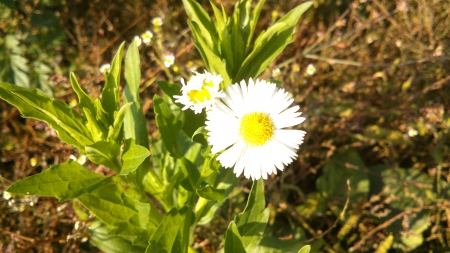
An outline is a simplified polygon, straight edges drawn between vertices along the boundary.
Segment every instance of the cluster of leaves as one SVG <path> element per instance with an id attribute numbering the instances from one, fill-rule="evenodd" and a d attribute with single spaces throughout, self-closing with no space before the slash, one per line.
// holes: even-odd
<path id="1" fill-rule="evenodd" d="M 138 46 L 133 42 L 127 50 L 124 75 L 127 84 L 123 90 L 122 102 L 119 91 L 124 43 L 119 48 L 112 62 L 110 71 L 105 74 L 105 82 L 101 98 L 93 99 L 84 92 L 74 74 L 70 75 L 71 86 L 78 98 L 78 107 L 74 108 L 50 97 L 39 90 L 32 90 L 0 82 L 0 97 L 20 110 L 23 116 L 43 121 L 56 130 L 61 140 L 75 147 L 91 161 L 114 171 L 116 176 L 105 176 L 90 171 L 75 161 L 70 161 L 53 166 L 41 173 L 16 182 L 6 190 L 14 194 L 30 194 L 55 197 L 62 201 L 75 199 L 74 206 L 80 218 L 88 219 L 89 215 L 76 204 L 80 203 L 97 218 L 91 228 L 93 241 L 100 249 L 110 252 L 129 251 L 131 247 L 136 252 L 187 252 L 190 242 L 192 226 L 209 222 L 217 209 L 230 193 L 237 181 L 231 169 L 220 173 L 220 166 L 210 152 L 202 132 L 206 114 L 195 114 L 191 111 L 181 111 L 180 105 L 174 104 L 172 97 L 181 93 L 178 85 L 159 81 L 159 86 L 167 94 L 162 97 L 155 95 L 153 99 L 155 118 L 161 137 L 152 144 L 153 156 L 153 169 L 149 171 L 150 166 L 148 132 L 139 97 L 139 89 L 141 76 Z M 246 208 L 230 224 L 225 234 L 224 252 L 243 252 L 276 251 L 283 250 L 279 246 L 260 244 L 269 218 L 269 209 L 265 208 L 263 179 L 253 184 Z M 257 44 L 271 48 L 269 59 L 262 61 L 262 69 L 291 41 L 293 27 L 308 4 L 299 11 L 291 15 L 295 17 L 271 30 L 271 34 L 264 37 L 267 41 Z M 247 0 L 237 4 L 234 16 L 249 21 L 251 2 Z M 148 193 L 155 197 L 164 209 L 164 216 L 146 195 Z M 283 32 L 289 31 L 280 42 L 272 41 L 271 37 L 278 37 L 277 29 Z M 196 19 L 204 12 L 197 4 L 197 12 L 190 12 L 191 18 Z M 255 77 L 258 73 L 248 72 L 243 78 Z M 187 10 L 191 10 L 193 2 L 185 2 Z M 252 15 L 254 27 L 259 15 Z M 309 247 L 304 247 L 298 252 L 309 252 Z M 247 36 L 251 37 L 253 30 Z"/>
<path id="2" fill-rule="evenodd" d="M 16 1 L 0 1 L 0 8 L 3 10 L 0 14 L 0 21 L 3 25 L 0 31 L 2 34 L 0 41 L 0 81 L 12 83 L 19 86 L 29 88 L 40 88 L 46 95 L 53 96 L 53 91 L 49 79 L 50 76 L 59 70 L 58 61 L 60 59 L 61 52 L 60 48 L 66 38 L 66 34 L 60 27 L 59 20 L 52 11 L 46 9 L 51 9 L 52 3 L 41 1 L 34 7 L 37 9 L 30 9 L 27 4 L 20 4 Z"/>

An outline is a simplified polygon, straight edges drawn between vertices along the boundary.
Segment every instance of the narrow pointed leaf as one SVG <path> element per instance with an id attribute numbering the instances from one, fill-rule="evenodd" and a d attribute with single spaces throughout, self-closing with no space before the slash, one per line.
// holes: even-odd
<path id="1" fill-rule="evenodd" d="M 73 199 L 85 193 L 91 192 L 111 182 L 111 178 L 97 174 L 88 170 L 75 161 L 69 159 L 69 161 L 52 167 L 39 174 L 28 177 L 13 184 L 6 190 L 9 192 L 15 194 L 30 194 L 44 196 L 52 196 L 57 198 L 62 201 Z"/>
<path id="2" fill-rule="evenodd" d="M 58 124 L 62 128 L 81 143 L 85 145 L 91 144 L 93 141 L 90 132 L 84 124 L 84 119 L 77 111 L 61 101 L 48 97 L 38 90 L 34 91 L 19 87 L 11 89 L 11 92 L 31 106 L 45 114 Z"/>
<path id="3" fill-rule="evenodd" d="M 312 2 L 307 2 L 298 6 L 292 10 L 281 19 L 278 21 L 265 32 L 261 33 L 259 37 L 256 40 L 252 52 L 248 55 L 238 73 L 232 81 L 239 81 L 243 79 L 247 79 L 250 77 L 254 78 L 258 76 L 279 53 L 289 44 L 293 41 L 292 36 L 294 28 L 300 17 L 312 4 Z"/>
<path id="4" fill-rule="evenodd" d="M 181 214 L 174 208 L 165 216 L 161 223 L 151 237 L 149 241 L 149 244 L 145 252 L 148 253 L 167 253 L 172 252 L 172 248 L 174 244 L 179 230 L 183 223 L 185 216 Z"/>
<path id="5" fill-rule="evenodd" d="M 132 139 L 128 139 L 126 140 L 125 141 L 125 148 L 122 157 L 122 168 L 120 172 L 120 174 L 124 174 L 125 175 L 130 173 L 136 170 L 139 166 L 146 158 L 150 156 L 150 151 L 146 148 L 135 144 L 135 141 Z"/>
<path id="6" fill-rule="evenodd" d="M 174 115 L 169 108 L 162 98 L 157 95 L 155 95 L 153 100 L 155 113 L 156 113 L 156 122 L 165 146 L 172 156 L 177 157 L 181 157 L 178 145 L 177 136 L 181 129 L 181 122 L 176 119 Z"/>
<path id="7" fill-rule="evenodd" d="M 89 109 L 87 108 L 83 108 L 83 111 L 87 121 L 86 125 L 89 131 L 90 131 L 94 142 L 101 141 L 105 139 L 106 135 L 106 130 L 101 128 L 97 121 L 91 113 Z"/>
<path id="8" fill-rule="evenodd" d="M 185 8 L 187 14 L 190 20 L 198 24 L 199 29 L 193 34 L 196 39 L 203 38 L 208 46 L 213 49 L 214 44 L 217 40 L 217 33 L 216 28 L 214 23 L 211 19 L 209 15 L 202 7 L 199 3 L 193 0 L 183 0 L 183 4 Z"/>
<path id="9" fill-rule="evenodd" d="M 70 80 L 72 87 L 73 91 L 74 90 L 78 97 L 78 106 L 83 112 L 84 108 L 87 108 L 95 117 L 96 115 L 96 111 L 94 103 L 94 100 L 86 94 L 79 84 L 75 75 L 72 71 L 70 74 Z"/>
<path id="10" fill-rule="evenodd" d="M 73 146 L 77 148 L 81 153 L 85 153 L 83 144 L 81 144 L 79 140 L 71 136 L 71 134 L 61 127 L 55 119 L 45 114 L 41 111 L 33 107 L 17 96 L 11 92 L 12 89 L 16 89 L 19 87 L 6 83 L 0 82 L 0 98 L 5 100 L 5 101 L 18 108 L 22 115 L 27 118 L 32 118 L 46 122 L 46 123 L 58 133 L 59 138 L 68 144 Z"/>
<path id="11" fill-rule="evenodd" d="M 224 245 L 224 253 L 245 253 L 247 252 L 244 247 L 241 236 L 239 233 L 238 229 L 234 221 L 232 221 L 229 226 L 226 232 L 226 237 Z"/>
<path id="12" fill-rule="evenodd" d="M 140 69 L 140 58 L 137 44 L 132 42 L 128 49 L 125 60 L 125 72 L 124 74 L 127 84 L 124 90 L 123 99 L 125 103 L 134 102 L 126 112 L 124 122 L 124 138 L 129 139 L 134 139 L 137 145 L 147 148 L 149 147 L 147 124 L 146 119 L 142 111 L 142 106 L 140 102 L 139 90 L 141 74 Z M 147 157 L 144 161 L 134 173 L 136 173 L 137 181 L 141 184 L 150 167 L 150 159 Z"/>
<path id="13" fill-rule="evenodd" d="M 114 112 L 119 110 L 119 94 L 120 78 L 120 74 L 122 62 L 122 58 L 124 46 L 124 43 L 122 43 L 119 48 L 112 62 L 111 68 L 109 72 L 105 73 L 105 85 L 102 91 L 102 106 L 105 110 L 108 116 L 108 122 L 113 125 L 114 119 Z"/>
<path id="14" fill-rule="evenodd" d="M 124 121 L 125 115 L 129 110 L 132 104 L 132 102 L 131 102 L 123 105 L 117 113 L 114 118 L 114 122 L 112 127 L 109 128 L 108 137 L 108 139 L 115 141 L 118 141 L 118 139 L 121 133 L 122 127 Z"/>
<path id="15" fill-rule="evenodd" d="M 303 246 L 298 252 L 299 253 L 309 253 L 311 249 L 311 246 L 309 245 L 305 245 L 307 246 Z"/>

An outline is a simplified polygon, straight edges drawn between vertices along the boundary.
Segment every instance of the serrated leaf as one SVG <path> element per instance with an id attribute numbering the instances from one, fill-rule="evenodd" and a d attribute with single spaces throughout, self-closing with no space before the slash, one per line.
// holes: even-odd
<path id="1" fill-rule="evenodd" d="M 120 46 L 112 62 L 111 68 L 109 72 L 105 73 L 105 83 L 104 87 L 102 91 L 102 98 L 101 102 L 104 109 L 108 117 L 108 122 L 112 125 L 114 121 L 114 112 L 119 110 L 120 103 L 119 96 L 120 76 L 122 61 L 122 57 L 125 43 L 123 42 Z"/>
<path id="2" fill-rule="evenodd" d="M 122 157 L 122 168 L 120 172 L 120 174 L 125 175 L 130 173 L 136 170 L 141 163 L 149 156 L 150 156 L 150 151 L 146 148 L 135 144 L 135 141 L 132 139 L 126 139 L 125 142 L 125 148 Z"/>
<path id="3" fill-rule="evenodd" d="M 235 82 L 252 77 L 253 78 L 257 77 L 268 65 L 286 46 L 292 42 L 292 32 L 301 15 L 312 5 L 312 2 L 307 2 L 298 6 L 292 10 L 281 19 L 279 20 L 265 32 L 262 32 L 256 40 L 254 44 L 255 45 L 251 53 L 247 56 L 238 73 L 232 81 Z"/>
<path id="4" fill-rule="evenodd" d="M 149 244 L 145 252 L 148 253 L 167 253 L 171 252 L 177 236 L 179 230 L 183 223 L 185 215 L 181 214 L 174 208 L 165 216 L 161 223 L 151 237 L 149 241 Z"/>
<path id="5" fill-rule="evenodd" d="M 88 170 L 75 161 L 69 159 L 69 161 L 49 168 L 43 172 L 26 178 L 16 182 L 9 187 L 7 191 L 14 194 L 21 194 L 28 195 L 28 194 L 44 196 L 52 196 L 57 198 L 61 201 L 73 199 L 85 193 L 90 192 L 111 182 L 111 178 L 97 174 Z"/>
<path id="6" fill-rule="evenodd" d="M 162 98 L 157 95 L 155 95 L 153 100 L 155 113 L 156 122 L 165 146 L 172 156 L 177 157 L 181 157 L 178 145 L 177 138 L 178 134 L 181 129 L 181 122 L 176 119 L 174 115 L 169 108 Z"/>
<path id="7" fill-rule="evenodd" d="M 111 140 L 115 141 L 119 141 L 119 137 L 121 133 L 122 127 L 126 113 L 130 110 L 130 108 L 133 103 L 134 102 L 130 102 L 123 105 L 117 113 L 114 118 L 114 121 L 113 126 L 110 126 L 108 134 L 108 139 Z"/>
<path id="8" fill-rule="evenodd" d="M 134 139 L 138 145 L 148 148 L 149 146 L 147 123 L 146 119 L 142 111 L 142 106 L 140 102 L 139 91 L 141 73 L 140 70 L 140 59 L 137 44 L 132 42 L 128 49 L 125 61 L 125 72 L 124 74 L 127 84 L 124 89 L 123 99 L 124 103 L 134 102 L 126 112 L 125 115 L 123 129 L 124 127 L 124 138 L 129 139 Z M 146 174 L 147 174 L 150 167 L 150 160 L 148 157 L 138 168 L 135 173 L 138 182 L 142 183 Z"/>
<path id="9" fill-rule="evenodd" d="M 120 165 L 118 161 L 120 154 L 120 146 L 116 143 L 112 141 L 99 141 L 91 145 L 86 146 L 85 151 L 86 149 L 86 156 L 93 162 L 97 164 L 101 164 L 113 170 L 118 173 L 120 170 Z"/>
<path id="10" fill-rule="evenodd" d="M 18 108 L 22 115 L 27 118 L 32 118 L 46 122 L 46 123 L 58 133 L 59 138 L 68 144 L 73 146 L 80 150 L 81 153 L 85 153 L 84 149 L 84 145 L 80 143 L 77 139 L 71 136 L 65 129 L 61 127 L 55 119 L 45 114 L 39 110 L 33 107 L 17 96 L 10 92 L 13 89 L 17 89 L 17 87 L 13 85 L 6 83 L 0 82 L 0 98 L 4 99 L 5 101 Z"/>
<path id="11" fill-rule="evenodd" d="M 224 198 L 225 190 L 221 189 L 217 189 L 213 188 L 209 185 L 206 186 L 201 188 L 196 189 L 197 194 L 201 197 L 210 200 L 217 201 L 221 202 Z"/>
<path id="12" fill-rule="evenodd" d="M 241 236 L 239 233 L 238 229 L 234 221 L 231 221 L 226 232 L 226 236 L 224 244 L 224 252 L 227 253 L 245 253 L 247 252 L 244 247 Z"/>

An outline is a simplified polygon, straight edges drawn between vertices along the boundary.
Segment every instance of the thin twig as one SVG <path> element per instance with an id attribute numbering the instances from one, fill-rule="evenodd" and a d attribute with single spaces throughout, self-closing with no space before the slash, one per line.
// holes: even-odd
<path id="1" fill-rule="evenodd" d="M 424 206 L 422 207 L 418 207 L 408 210 L 406 210 L 400 213 L 383 223 L 379 225 L 375 228 L 370 231 L 362 238 L 352 247 L 349 250 L 349 252 L 353 252 L 357 250 L 364 244 L 366 240 L 373 236 L 374 234 L 383 229 L 386 228 L 392 224 L 392 223 L 406 215 L 409 215 L 413 213 L 417 213 L 423 210 L 432 210 L 438 208 L 435 206 Z"/>

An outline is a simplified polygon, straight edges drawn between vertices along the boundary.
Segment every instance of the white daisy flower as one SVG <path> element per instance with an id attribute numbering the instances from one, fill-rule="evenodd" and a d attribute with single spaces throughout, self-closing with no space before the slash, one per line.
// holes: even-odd
<path id="1" fill-rule="evenodd" d="M 99 71 L 103 74 L 107 73 L 110 69 L 111 67 L 111 65 L 109 64 L 104 64 L 100 66 Z"/>
<path id="2" fill-rule="evenodd" d="M 254 180 L 261 178 L 267 179 L 268 175 L 277 173 L 277 169 L 282 171 L 285 165 L 289 165 L 297 155 L 296 150 L 303 141 L 306 131 L 296 130 L 288 130 L 283 128 L 294 126 L 303 122 L 306 118 L 300 117 L 299 106 L 295 106 L 287 109 L 294 101 L 284 89 L 278 89 L 275 84 L 260 80 L 254 81 L 250 79 L 247 85 L 244 80 L 239 84 L 230 85 L 226 90 L 226 95 L 221 101 L 217 101 L 215 106 L 207 114 L 206 128 L 208 132 L 208 141 L 212 147 L 212 153 L 217 153 L 223 151 L 217 158 L 223 167 L 228 168 L 234 167 L 234 172 L 238 177 L 243 171 L 245 177 Z"/>
<path id="3" fill-rule="evenodd" d="M 140 37 L 136 35 L 133 39 L 133 43 L 134 41 L 138 47 L 142 44 L 142 41 Z"/>
<path id="4" fill-rule="evenodd" d="M 220 84 L 224 79 L 219 75 L 212 74 L 206 71 L 203 75 L 194 71 L 195 75 L 191 77 L 191 78 L 186 84 L 183 78 L 181 80 L 183 87 L 181 88 L 182 96 L 174 96 L 176 102 L 186 105 L 181 110 L 192 109 L 197 114 L 202 112 L 203 108 L 209 109 L 214 106 L 215 100 L 220 97 L 224 97 L 224 93 L 219 90 Z"/>
<path id="5" fill-rule="evenodd" d="M 81 156 L 77 158 L 76 156 L 72 155 L 70 155 L 69 158 L 71 160 L 77 161 L 80 165 L 84 165 L 86 162 L 87 161 L 86 156 L 82 155 Z"/>
<path id="6" fill-rule="evenodd" d="M 175 59 L 174 55 L 170 54 L 166 54 L 168 55 L 165 55 L 164 60 L 164 64 L 166 68 L 168 68 L 174 64 L 175 63 Z"/>
<path id="7" fill-rule="evenodd" d="M 306 69 L 307 74 L 311 76 L 315 74 L 316 70 L 315 66 L 313 64 L 309 64 L 307 67 L 307 71 Z"/>
<path id="8" fill-rule="evenodd" d="M 150 44 L 153 37 L 153 33 L 151 31 L 147 30 L 146 32 L 141 35 L 142 41 L 144 44 L 148 45 Z"/>

